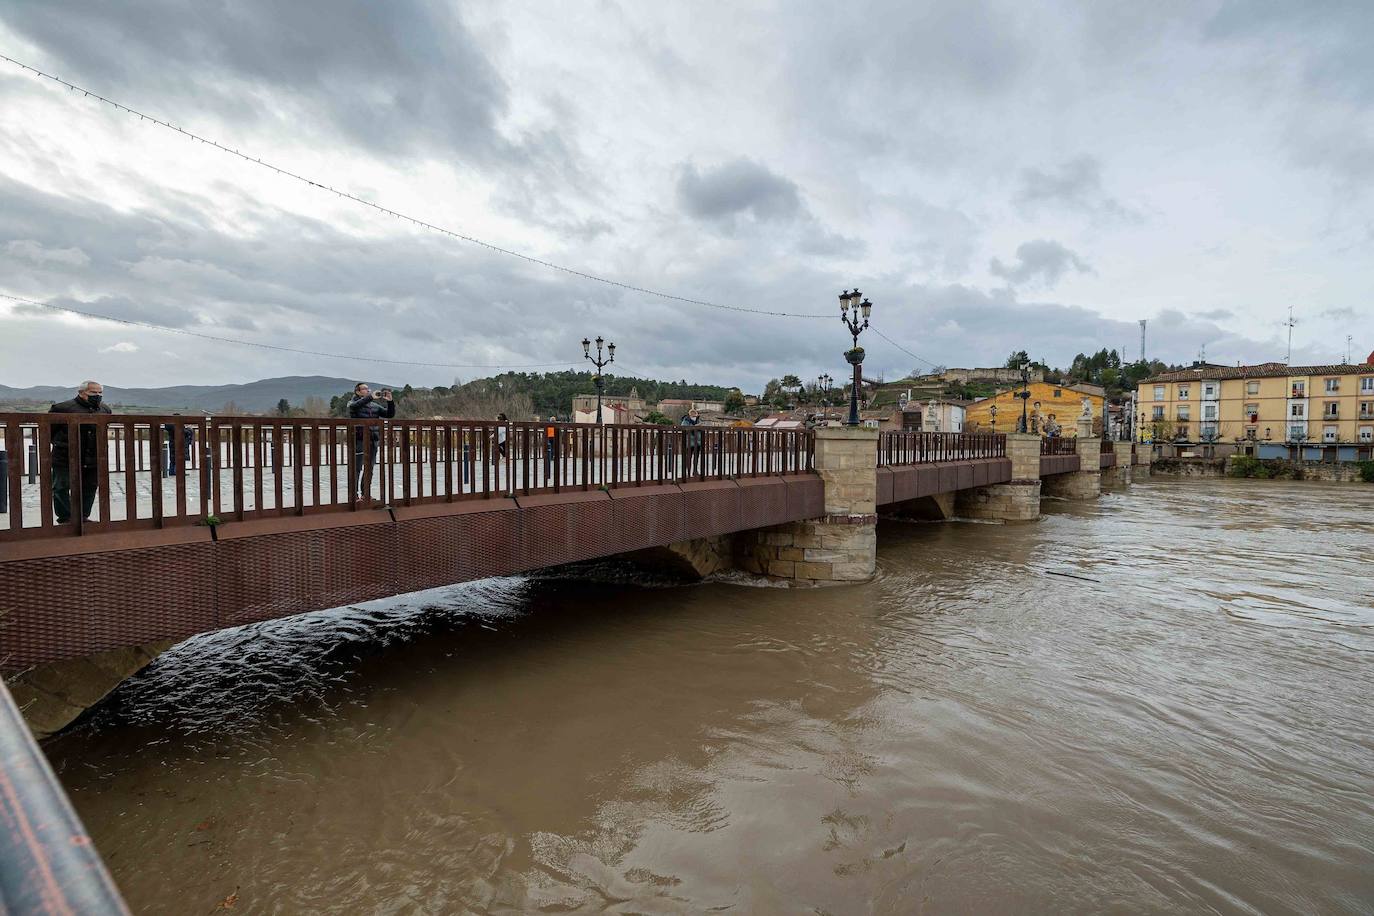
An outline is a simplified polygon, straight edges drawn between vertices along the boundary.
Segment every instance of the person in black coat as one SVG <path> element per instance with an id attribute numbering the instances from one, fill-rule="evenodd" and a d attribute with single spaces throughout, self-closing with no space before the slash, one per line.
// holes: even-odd
<path id="1" fill-rule="evenodd" d="M 395 404 L 390 390 L 384 389 L 374 398 L 367 383 L 358 382 L 354 390 L 354 396 L 349 402 L 347 410 L 349 418 L 366 419 L 393 418 L 395 414 Z M 361 427 L 355 434 L 355 462 L 356 472 L 353 491 L 355 499 L 359 494 L 366 469 L 375 463 L 380 437 L 380 428 L 373 426 L 365 440 Z M 366 458 L 364 462 L 364 441 L 367 441 Z"/>
<path id="2" fill-rule="evenodd" d="M 51 438 L 52 480 L 52 500 L 56 524 L 67 524 L 71 519 L 71 476 L 68 428 L 64 425 L 57 424 L 52 427 Z M 83 520 L 89 518 L 100 482 L 97 459 L 98 442 L 103 440 L 94 424 L 81 424 L 78 433 L 78 449 Z M 108 405 L 102 404 L 103 387 L 99 382 L 87 380 L 78 390 L 75 398 L 51 405 L 49 413 L 74 414 L 108 414 L 112 412 Z"/>

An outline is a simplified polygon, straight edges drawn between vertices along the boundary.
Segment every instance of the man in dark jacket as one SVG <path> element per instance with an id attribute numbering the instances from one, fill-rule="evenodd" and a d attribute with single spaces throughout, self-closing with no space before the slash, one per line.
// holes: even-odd
<path id="1" fill-rule="evenodd" d="M 52 479 L 52 497 L 55 520 L 58 524 L 68 523 L 71 518 L 71 477 L 68 428 L 59 424 L 53 426 L 51 435 Z M 83 520 L 89 518 L 100 482 L 98 472 L 97 456 L 98 442 L 103 442 L 105 438 L 94 424 L 82 424 L 78 430 L 79 442 L 78 447 Z M 65 414 L 111 414 L 109 406 L 102 404 L 103 387 L 99 382 L 87 380 L 78 390 L 75 398 L 51 405 L 49 413 Z"/>
<path id="2" fill-rule="evenodd" d="M 354 396 L 349 402 L 347 410 L 349 418 L 368 419 L 393 418 L 395 414 L 395 404 L 390 390 L 384 388 L 375 398 L 366 382 L 355 385 Z M 354 499 L 359 495 L 367 467 L 375 463 L 380 437 L 380 428 L 374 425 L 368 432 L 365 462 L 364 437 L 362 428 L 356 431 L 355 438 L 356 475 L 354 481 Z"/>
<path id="3" fill-rule="evenodd" d="M 685 474 L 689 476 L 704 471 L 703 432 L 698 428 L 701 423 L 698 410 L 693 407 L 682 418 L 679 425 L 687 428 L 685 435 L 685 457 L 686 461 Z"/>

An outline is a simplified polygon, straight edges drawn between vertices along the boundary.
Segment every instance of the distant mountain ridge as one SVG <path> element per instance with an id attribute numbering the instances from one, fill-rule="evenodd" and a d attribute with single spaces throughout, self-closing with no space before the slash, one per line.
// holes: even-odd
<path id="1" fill-rule="evenodd" d="M 123 388 L 111 385 L 105 386 L 105 402 L 116 407 L 148 407 L 168 410 L 217 411 L 230 401 L 243 410 L 256 413 L 271 412 L 283 397 L 298 408 L 310 397 L 320 397 L 327 405 L 332 397 L 350 392 L 357 379 L 319 376 L 287 376 L 237 384 L 215 385 L 183 385 L 158 388 Z M 36 386 L 21 389 L 0 384 L 0 404 L 47 404 L 70 399 L 76 394 L 74 384 L 70 387 Z M 368 382 L 376 390 L 382 383 Z"/>

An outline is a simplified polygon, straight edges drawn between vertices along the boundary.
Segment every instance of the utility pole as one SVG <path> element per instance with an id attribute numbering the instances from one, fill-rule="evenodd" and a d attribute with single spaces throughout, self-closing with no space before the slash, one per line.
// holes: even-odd
<path id="1" fill-rule="evenodd" d="M 1285 364 L 1291 364 L 1291 354 L 1292 330 L 1296 323 L 1293 314 L 1293 308 L 1290 304 L 1289 315 L 1286 325 L 1288 329 L 1288 333 L 1287 352 L 1285 360 Z"/>
<path id="2" fill-rule="evenodd" d="M 1138 321 L 1140 328 L 1140 361 L 1144 364 L 1146 357 L 1146 333 L 1147 319 L 1142 319 Z"/>

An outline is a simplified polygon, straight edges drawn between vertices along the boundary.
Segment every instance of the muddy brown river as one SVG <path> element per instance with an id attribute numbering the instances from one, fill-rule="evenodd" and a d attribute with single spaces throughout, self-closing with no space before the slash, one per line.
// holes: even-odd
<path id="1" fill-rule="evenodd" d="M 1046 501 L 1042 520 L 1029 525 L 882 523 L 876 580 L 864 586 L 798 592 L 719 581 L 685 586 L 609 565 L 558 576 L 493 580 L 198 637 L 178 646 L 47 749 L 135 913 L 459 913 L 1372 913 L 1374 901 L 1374 486 L 1156 479 L 1087 505 Z"/>

